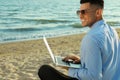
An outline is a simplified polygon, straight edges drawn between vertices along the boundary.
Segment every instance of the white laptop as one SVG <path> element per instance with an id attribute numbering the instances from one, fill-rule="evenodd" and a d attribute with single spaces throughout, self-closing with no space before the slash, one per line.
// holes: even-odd
<path id="1" fill-rule="evenodd" d="M 54 56 L 54 55 L 49 45 L 45 36 L 43 36 L 43 39 L 46 46 L 52 59 L 54 64 L 58 66 L 71 67 L 76 68 L 80 68 L 81 66 L 81 64 L 76 64 L 69 62 L 67 62 L 63 61 L 61 56 Z"/>

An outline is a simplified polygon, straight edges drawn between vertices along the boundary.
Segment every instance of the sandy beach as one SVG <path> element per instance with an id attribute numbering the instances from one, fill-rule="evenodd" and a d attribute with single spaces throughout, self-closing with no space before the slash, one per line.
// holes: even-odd
<path id="1" fill-rule="evenodd" d="M 48 64 L 55 67 L 57 69 L 64 73 L 65 74 L 67 74 L 67 71 L 58 67 L 56 67 L 53 64 L 47 49 L 42 39 L 38 40 L 33 40 L 27 41 L 15 42 L 0 44 L 0 80 L 41 80 L 38 77 L 37 73 L 39 68 L 42 64 Z M 70 53 L 79 54 L 80 43 L 85 34 L 76 34 L 78 35 L 73 35 L 60 37 L 54 38 L 49 38 L 48 41 L 53 51 L 56 55 L 60 55 L 62 56 L 66 55 Z M 117 29 L 119 36 L 120 38 L 120 29 Z"/>

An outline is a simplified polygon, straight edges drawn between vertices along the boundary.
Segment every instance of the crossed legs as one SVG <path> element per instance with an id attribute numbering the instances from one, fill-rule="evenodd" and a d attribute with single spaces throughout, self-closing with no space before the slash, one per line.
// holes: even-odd
<path id="1" fill-rule="evenodd" d="M 38 72 L 38 74 L 41 80 L 77 80 L 79 79 L 73 78 L 62 73 L 58 71 L 52 67 L 48 65 L 44 65 L 42 66 L 41 66 Z"/>

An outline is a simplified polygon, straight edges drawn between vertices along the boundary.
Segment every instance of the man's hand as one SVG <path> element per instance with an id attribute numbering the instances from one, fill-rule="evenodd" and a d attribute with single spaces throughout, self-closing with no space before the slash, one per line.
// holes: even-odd
<path id="1" fill-rule="evenodd" d="M 69 55 L 64 58 L 63 57 L 63 61 L 66 61 L 67 62 L 72 60 L 74 64 L 75 63 L 76 64 L 80 63 L 80 57 L 76 55 L 72 54 Z"/>

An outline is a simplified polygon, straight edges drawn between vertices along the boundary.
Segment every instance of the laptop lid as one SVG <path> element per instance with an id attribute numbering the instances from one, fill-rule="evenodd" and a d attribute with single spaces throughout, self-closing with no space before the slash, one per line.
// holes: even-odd
<path id="1" fill-rule="evenodd" d="M 45 36 L 43 36 L 43 40 L 47 48 L 52 59 L 55 64 L 55 56 L 54 56 L 50 47 L 47 41 Z"/>

